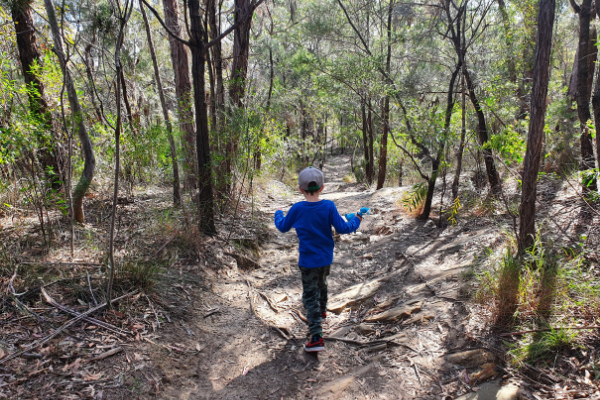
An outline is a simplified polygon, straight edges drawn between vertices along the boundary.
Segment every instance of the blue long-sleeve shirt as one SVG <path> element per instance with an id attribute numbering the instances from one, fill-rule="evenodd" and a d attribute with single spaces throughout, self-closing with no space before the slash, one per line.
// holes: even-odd
<path id="1" fill-rule="evenodd" d="M 284 233 L 295 227 L 299 242 L 299 266 L 306 268 L 315 268 L 330 265 L 333 261 L 334 240 L 330 226 L 335 226 L 336 231 L 341 234 L 351 233 L 359 228 L 361 220 L 356 217 L 347 222 L 340 216 L 334 203 L 329 200 L 322 200 L 317 202 L 310 202 L 304 201 L 294 204 L 285 217 L 281 210 L 275 211 L 274 220 L 277 229 Z"/>

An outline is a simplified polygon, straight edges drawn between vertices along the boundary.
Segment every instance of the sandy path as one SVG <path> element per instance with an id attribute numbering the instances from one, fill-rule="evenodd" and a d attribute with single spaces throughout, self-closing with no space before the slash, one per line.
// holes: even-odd
<path id="1" fill-rule="evenodd" d="M 477 344 L 463 333 L 464 312 L 458 294 L 461 274 L 473 259 L 473 244 L 488 241 L 494 231 L 488 227 L 476 227 L 440 230 L 432 223 L 420 223 L 400 212 L 397 203 L 403 189 L 361 190 L 360 185 L 343 183 L 343 177 L 350 171 L 347 158 L 338 156 L 330 159 L 324 169 L 327 187 L 323 197 L 335 201 L 340 213 L 356 211 L 361 205 L 371 207 L 373 211 L 356 234 L 342 236 L 336 245 L 335 258 L 329 283 L 330 298 L 355 285 L 360 285 L 358 298 L 371 286 L 365 284 L 385 276 L 368 297 L 337 314 L 330 314 L 324 326 L 326 335 L 346 340 L 327 341 L 326 351 L 317 355 L 306 355 L 302 348 L 308 330 L 295 311 L 303 313 L 300 276 L 297 267 L 297 239 L 294 232 L 278 233 L 271 221 L 269 228 L 269 240 L 262 246 L 259 269 L 244 271 L 235 268 L 211 279 L 184 284 L 193 313 L 159 331 L 153 340 L 158 343 L 167 343 L 187 351 L 182 353 L 146 343 L 139 350 L 138 369 L 157 379 L 160 399 L 298 399 L 302 398 L 381 399 L 419 398 L 436 399 L 463 389 L 453 377 L 458 373 L 439 356 Z M 302 198 L 280 183 L 272 181 L 260 206 L 262 211 L 271 215 L 276 208 L 287 209 Z M 421 311 L 399 321 L 368 324 L 364 322 L 386 299 L 392 308 L 419 303 Z M 139 390 L 142 399 L 156 392 L 156 386 L 144 381 Z M 362 346 L 347 341 L 364 342 L 389 338 L 395 335 L 396 342 Z M 125 385 L 134 385 L 139 374 L 132 372 L 124 377 Z"/>

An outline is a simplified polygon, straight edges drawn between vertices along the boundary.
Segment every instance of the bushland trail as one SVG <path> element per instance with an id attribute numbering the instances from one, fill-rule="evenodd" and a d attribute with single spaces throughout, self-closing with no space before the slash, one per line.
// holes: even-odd
<path id="1" fill-rule="evenodd" d="M 361 206 L 371 207 L 373 214 L 364 220 L 358 232 L 337 238 L 334 262 L 329 280 L 330 312 L 325 324 L 326 352 L 310 356 L 303 351 L 307 328 L 304 321 L 299 272 L 297 268 L 297 239 L 294 232 L 282 234 L 268 221 L 268 238 L 260 247 L 259 267 L 238 256 L 237 266 L 201 284 L 183 283 L 192 305 L 184 322 L 168 325 L 157 332 L 156 344 L 169 343 L 188 352 L 184 354 L 147 343 L 139 351 L 145 352 L 135 371 L 149 370 L 158 381 L 158 399 L 215 399 L 378 398 L 387 399 L 438 398 L 466 391 L 459 375 L 482 373 L 481 365 L 490 369 L 496 355 L 468 333 L 460 294 L 461 278 L 474 259 L 473 250 L 495 238 L 495 229 L 472 222 L 461 229 L 438 229 L 433 222 L 418 222 L 402 213 L 397 202 L 405 188 L 385 188 L 378 191 L 368 190 L 362 185 L 343 182 L 343 176 L 349 173 L 349 160 L 338 155 L 325 166 L 326 187 L 323 198 L 333 200 L 341 213 L 355 211 Z M 302 197 L 278 181 L 270 181 L 259 210 L 271 218 L 276 208 L 287 209 Z M 443 356 L 459 352 L 454 364 Z M 497 374 L 483 371 L 482 379 Z M 156 391 L 147 383 L 147 394 Z M 459 353 L 470 349 L 477 349 L 467 354 Z M 132 382 L 133 371 L 126 382 Z"/>

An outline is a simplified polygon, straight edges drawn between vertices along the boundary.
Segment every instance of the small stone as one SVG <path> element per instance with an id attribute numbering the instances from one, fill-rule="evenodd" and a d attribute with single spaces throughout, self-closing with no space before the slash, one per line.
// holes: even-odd
<path id="1" fill-rule="evenodd" d="M 372 253 L 368 253 L 358 258 L 363 259 L 371 260 L 373 259 L 373 255 Z"/>

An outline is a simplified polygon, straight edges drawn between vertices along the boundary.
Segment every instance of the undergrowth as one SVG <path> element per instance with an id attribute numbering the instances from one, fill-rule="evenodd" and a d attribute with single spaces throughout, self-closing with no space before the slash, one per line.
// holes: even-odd
<path id="1" fill-rule="evenodd" d="M 477 273 L 475 280 L 478 288 L 474 296 L 474 302 L 487 309 L 488 322 L 501 330 L 518 331 L 534 331 L 518 335 L 519 340 L 509 344 L 511 360 L 515 363 L 544 361 L 560 351 L 574 349 L 580 346 L 586 331 L 569 329 L 573 327 L 597 325 L 596 321 L 600 307 L 600 280 L 593 267 L 586 262 L 583 251 L 577 252 L 570 248 L 562 248 L 551 242 L 544 243 L 538 235 L 532 248 L 520 257 L 516 254 L 516 247 L 514 243 L 510 244 L 499 257 L 494 258 L 491 253 L 488 267 Z"/>

